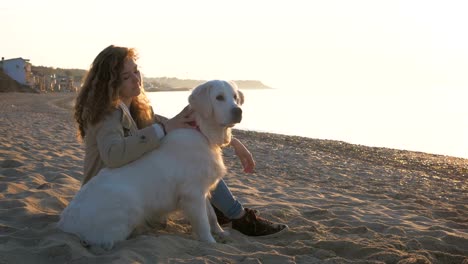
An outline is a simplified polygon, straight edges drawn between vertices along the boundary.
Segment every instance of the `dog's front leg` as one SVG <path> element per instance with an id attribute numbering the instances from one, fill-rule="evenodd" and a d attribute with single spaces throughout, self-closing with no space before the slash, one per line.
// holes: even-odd
<path id="1" fill-rule="evenodd" d="M 196 196 L 194 195 L 187 196 L 180 200 L 180 206 L 189 220 L 191 224 L 193 232 L 197 237 L 200 241 L 212 243 L 216 243 L 210 231 L 210 226 L 208 218 L 205 195 L 201 194 Z"/>
<path id="2" fill-rule="evenodd" d="M 223 229 L 219 224 L 217 219 L 216 214 L 209 200 L 210 199 L 206 199 L 206 205 L 209 222 L 211 228 L 211 232 L 215 234 L 225 236 L 229 235 L 229 232 L 224 230 Z"/>

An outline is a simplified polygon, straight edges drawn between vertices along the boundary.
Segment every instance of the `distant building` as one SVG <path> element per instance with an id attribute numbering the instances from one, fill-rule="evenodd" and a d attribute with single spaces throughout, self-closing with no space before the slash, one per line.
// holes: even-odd
<path id="1" fill-rule="evenodd" d="M 58 76 L 56 77 L 57 81 L 57 91 L 62 91 L 73 92 L 77 90 L 74 82 L 73 77 L 69 76 Z"/>
<path id="2" fill-rule="evenodd" d="M 10 59 L 6 60 L 2 57 L 0 64 L 0 69 L 9 76 L 20 84 L 24 85 L 33 86 L 33 79 L 31 69 L 31 64 L 28 59 L 18 58 Z"/>
<path id="3" fill-rule="evenodd" d="M 34 73 L 34 88 L 42 92 L 54 92 L 57 85 L 57 82 L 54 74 L 50 75 L 40 75 L 36 73 L 35 75 Z"/>

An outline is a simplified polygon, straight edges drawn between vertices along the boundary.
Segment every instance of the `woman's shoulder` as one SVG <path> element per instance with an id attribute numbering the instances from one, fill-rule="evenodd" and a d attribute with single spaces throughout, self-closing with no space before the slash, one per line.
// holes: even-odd
<path id="1" fill-rule="evenodd" d="M 123 110 L 119 107 L 118 107 L 114 109 L 109 112 L 108 118 L 117 120 L 121 121 L 122 120 L 124 115 Z"/>
<path id="2" fill-rule="evenodd" d="M 123 118 L 123 113 L 122 109 L 118 108 L 114 108 L 116 109 L 109 110 L 102 118 L 100 122 L 97 123 L 103 124 L 111 122 L 121 122 Z"/>
<path id="3" fill-rule="evenodd" d="M 104 126 L 115 125 L 117 125 L 123 123 L 123 117 L 124 115 L 122 109 L 118 108 L 116 108 L 109 111 L 105 114 L 103 115 L 102 119 L 95 124 L 90 127 L 91 128 L 98 129 Z"/>
<path id="4" fill-rule="evenodd" d="M 87 127 L 87 139 L 92 141 L 92 139 L 96 140 L 96 135 L 101 132 L 104 131 L 114 130 L 118 129 L 122 129 L 126 126 L 124 126 L 123 117 L 123 111 L 120 109 L 115 108 L 106 113 L 100 121 Z"/>

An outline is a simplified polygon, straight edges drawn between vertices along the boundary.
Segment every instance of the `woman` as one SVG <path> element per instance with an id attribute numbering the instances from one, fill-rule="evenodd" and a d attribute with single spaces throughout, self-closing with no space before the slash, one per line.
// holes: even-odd
<path id="1" fill-rule="evenodd" d="M 151 106 L 143 88 L 142 79 L 136 63 L 137 55 L 135 49 L 111 45 L 99 53 L 92 64 L 76 100 L 74 118 L 78 125 L 79 138 L 84 139 L 85 147 L 84 178 L 83 185 L 98 173 L 100 169 L 107 167 L 112 168 L 122 166 L 139 158 L 147 152 L 159 147 L 161 138 L 172 131 L 179 128 L 190 128 L 189 123 L 195 120 L 188 106 L 172 119 L 167 119 L 154 115 Z M 250 236 L 258 236 L 274 234 L 285 229 L 285 225 L 275 224 L 256 215 L 256 211 L 244 207 L 234 197 L 222 179 L 212 193 L 211 202 L 216 210 L 218 218 L 221 224 L 232 222 L 232 228 Z M 231 144 L 241 161 L 245 171 L 250 172 L 254 171 L 255 163 L 251 154 L 239 140 L 233 138 Z"/>

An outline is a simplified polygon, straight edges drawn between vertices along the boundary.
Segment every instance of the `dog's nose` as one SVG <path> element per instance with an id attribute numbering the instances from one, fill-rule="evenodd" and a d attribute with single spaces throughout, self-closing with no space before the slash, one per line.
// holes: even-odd
<path id="1" fill-rule="evenodd" d="M 238 107 L 234 107 L 236 108 L 232 108 L 231 113 L 232 113 L 233 121 L 237 123 L 239 123 L 242 119 L 242 109 Z"/>

